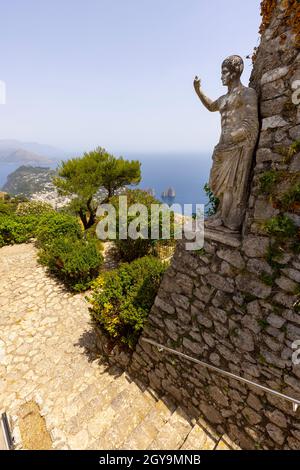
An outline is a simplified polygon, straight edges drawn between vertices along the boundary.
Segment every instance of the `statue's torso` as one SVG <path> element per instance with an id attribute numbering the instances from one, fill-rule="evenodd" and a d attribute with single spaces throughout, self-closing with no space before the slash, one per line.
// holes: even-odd
<path id="1" fill-rule="evenodd" d="M 233 144 L 231 136 L 232 132 L 238 131 L 245 121 L 249 120 L 249 106 L 251 106 L 251 113 L 258 114 L 257 107 L 253 110 L 253 96 L 257 95 L 253 89 L 242 86 L 238 88 L 238 89 L 219 98 L 219 108 L 221 115 L 221 121 L 222 131 L 219 144 L 226 146 L 227 145 L 229 146 Z"/>

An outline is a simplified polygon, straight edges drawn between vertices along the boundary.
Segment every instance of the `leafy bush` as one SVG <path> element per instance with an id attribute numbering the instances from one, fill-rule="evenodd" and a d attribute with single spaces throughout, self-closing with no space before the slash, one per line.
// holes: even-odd
<path id="1" fill-rule="evenodd" d="M 17 208 L 20 203 L 20 202 L 24 202 L 24 199 L 23 199 L 19 197 L 10 197 L 9 195 L 5 195 L 5 198 L 0 200 L 0 215 L 3 214 L 15 214 Z"/>
<path id="2" fill-rule="evenodd" d="M 298 212 L 300 211 L 300 183 L 298 183 L 290 188 L 286 193 L 284 193 L 281 199 L 280 204 L 280 208 L 285 211 L 289 211 Z"/>
<path id="3" fill-rule="evenodd" d="M 218 199 L 213 193 L 211 189 L 208 184 L 205 184 L 203 188 L 207 196 L 209 201 L 206 205 L 206 214 L 208 217 L 216 214 L 220 203 L 219 197 Z"/>
<path id="4" fill-rule="evenodd" d="M 272 218 L 267 221 L 265 225 L 265 228 L 268 234 L 274 237 L 279 240 L 287 240 L 297 236 L 298 230 L 297 226 L 295 224 L 288 216 L 284 215 L 280 215 Z"/>
<path id="5" fill-rule="evenodd" d="M 81 226 L 78 219 L 68 214 L 60 213 L 54 211 L 47 214 L 42 215 L 39 219 L 39 223 L 37 229 L 36 234 L 39 244 L 42 246 L 49 244 L 51 244 L 53 240 L 65 237 L 71 238 L 78 239 L 82 237 L 82 231 Z"/>
<path id="6" fill-rule="evenodd" d="M 290 151 L 292 155 L 292 156 L 296 154 L 300 151 L 300 140 L 297 140 L 293 142 L 290 147 Z"/>
<path id="7" fill-rule="evenodd" d="M 35 232 L 38 222 L 38 218 L 35 216 L 28 216 L 20 217 L 13 214 L 12 215 L 0 214 L 0 247 L 8 244 L 21 243 L 27 242 L 27 241 L 35 236 Z"/>
<path id="8" fill-rule="evenodd" d="M 267 195 L 270 195 L 276 185 L 280 180 L 282 178 L 282 174 L 278 171 L 270 170 L 271 171 L 267 171 L 261 175 L 259 182 L 260 182 L 260 192 Z"/>
<path id="9" fill-rule="evenodd" d="M 98 248 L 96 240 L 92 241 L 67 237 L 55 238 L 40 251 L 39 256 L 39 261 L 48 267 L 50 271 L 66 283 L 68 287 L 75 291 L 81 291 L 85 290 L 89 287 L 91 282 L 98 274 L 103 261 L 103 257 Z"/>
<path id="10" fill-rule="evenodd" d="M 11 214 L 13 211 L 11 207 L 7 202 L 0 200 L 0 215 L 4 214 L 7 215 Z"/>
<path id="11" fill-rule="evenodd" d="M 94 290 L 89 300 L 92 306 L 91 314 L 93 319 L 114 339 L 128 345 L 131 349 L 135 345 L 144 326 L 153 303 L 163 274 L 167 265 L 156 258 L 151 256 L 147 256 L 136 260 L 131 263 L 124 263 L 116 270 L 104 273 L 93 284 Z"/>
<path id="12" fill-rule="evenodd" d="M 17 207 L 16 214 L 21 216 L 28 215 L 42 215 L 46 213 L 50 213 L 54 211 L 53 207 L 49 204 L 41 201 L 30 201 L 26 202 L 23 202 L 19 203 Z"/>
<path id="13" fill-rule="evenodd" d="M 147 255 L 156 253 L 155 248 L 156 244 L 160 241 L 162 241 L 162 216 L 160 213 L 159 224 L 159 231 L 160 229 L 159 239 L 151 239 L 151 204 L 162 204 L 151 195 L 145 191 L 139 190 L 127 190 L 125 194 L 127 197 L 127 204 L 128 208 L 134 204 L 142 204 L 148 209 L 148 215 L 141 219 L 140 228 L 140 232 L 146 231 L 148 238 L 139 237 L 136 240 L 129 237 L 124 240 L 119 238 L 121 228 L 119 224 L 119 197 L 117 196 L 110 199 L 110 203 L 115 207 L 117 218 L 117 237 L 116 244 L 123 260 L 129 262 L 133 260 Z M 170 234 L 172 240 L 174 237 L 174 213 L 171 213 Z M 127 234 L 129 225 L 136 217 L 136 215 L 127 217 L 127 227 L 125 227 Z M 173 243 L 169 240 L 164 240 L 164 244 Z"/>

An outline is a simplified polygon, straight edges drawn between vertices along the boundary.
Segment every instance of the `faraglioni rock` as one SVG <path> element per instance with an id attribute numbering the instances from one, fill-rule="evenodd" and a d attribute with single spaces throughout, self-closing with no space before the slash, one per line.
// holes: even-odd
<path id="1" fill-rule="evenodd" d="M 200 79 L 195 76 L 194 85 L 195 91 L 203 104 L 209 111 L 214 112 L 219 111 L 221 115 L 221 124 L 222 130 L 220 140 L 214 150 L 213 157 L 213 163 L 210 175 L 209 185 L 213 193 L 220 201 L 217 214 L 208 219 L 208 226 L 217 228 L 226 227 L 233 231 L 239 231 L 243 222 L 247 201 L 248 184 L 253 156 L 259 130 L 258 109 L 258 101 L 256 91 L 243 85 L 240 80 L 244 67 L 243 59 L 236 54 L 225 59 L 222 65 L 222 84 L 228 87 L 228 93 L 213 101 L 202 92 Z"/>

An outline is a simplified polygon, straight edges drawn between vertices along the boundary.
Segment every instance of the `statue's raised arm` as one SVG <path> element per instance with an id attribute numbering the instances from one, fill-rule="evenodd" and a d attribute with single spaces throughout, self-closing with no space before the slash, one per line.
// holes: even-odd
<path id="1" fill-rule="evenodd" d="M 212 100 L 204 94 L 201 88 L 201 80 L 200 80 L 197 75 L 194 80 L 194 88 L 196 93 L 203 104 L 209 111 L 214 112 L 219 110 L 218 101 L 219 100 L 214 101 Z"/>

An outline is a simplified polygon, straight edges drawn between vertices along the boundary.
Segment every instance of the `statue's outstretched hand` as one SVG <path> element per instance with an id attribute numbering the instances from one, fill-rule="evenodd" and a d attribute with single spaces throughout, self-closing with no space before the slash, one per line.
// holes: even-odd
<path id="1" fill-rule="evenodd" d="M 194 82 L 193 82 L 195 90 L 197 91 L 195 92 L 199 92 L 200 90 L 201 84 L 201 80 L 202 79 L 198 78 L 198 76 L 195 76 Z"/>

